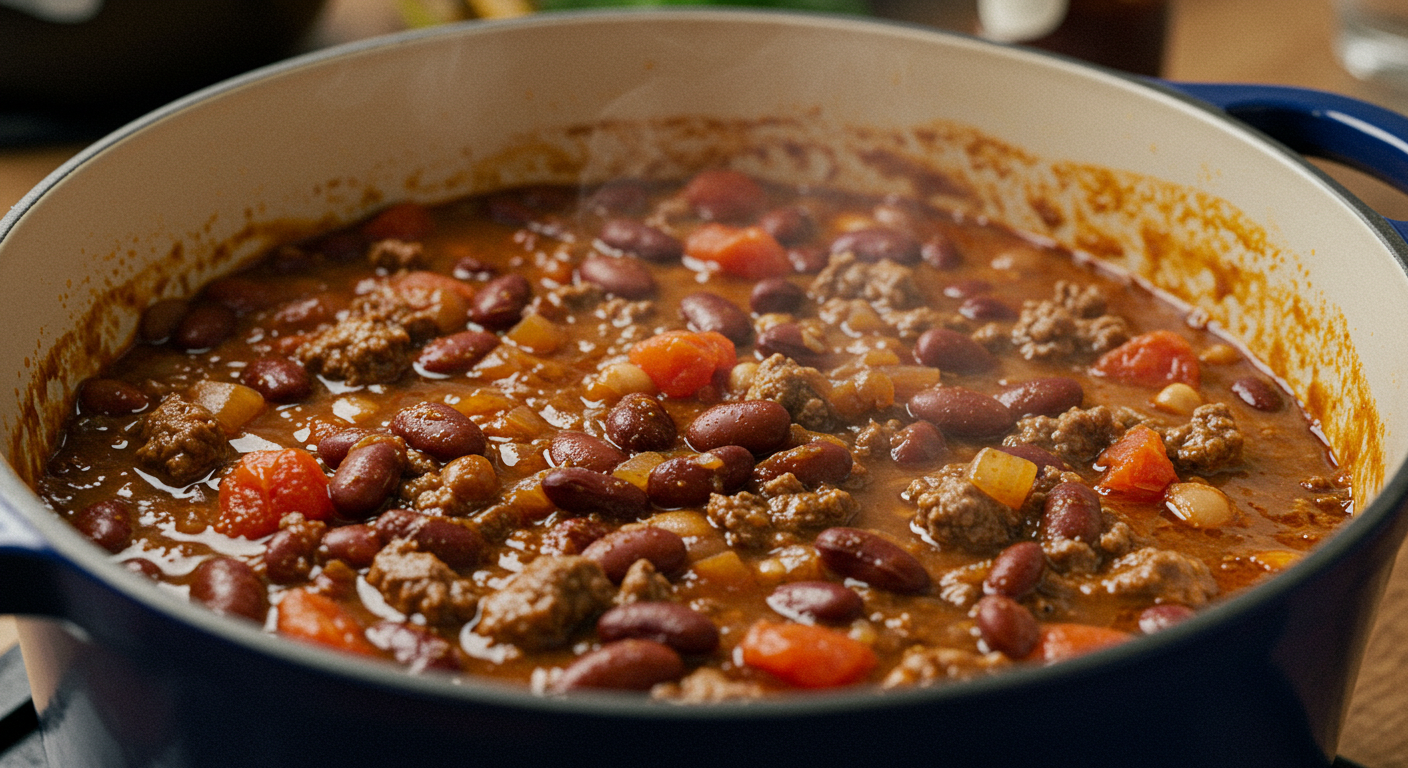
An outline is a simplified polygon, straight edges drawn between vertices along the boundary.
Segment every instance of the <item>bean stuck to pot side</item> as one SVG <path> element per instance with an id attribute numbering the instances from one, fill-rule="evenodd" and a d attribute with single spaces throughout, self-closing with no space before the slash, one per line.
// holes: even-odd
<path id="1" fill-rule="evenodd" d="M 140 321 L 138 346 L 74 390 L 74 410 L 36 491 L 84 536 L 129 568 L 213 609 L 295 639 L 402 666 L 410 673 L 494 676 L 551 696 L 601 688 L 685 702 L 756 697 L 798 688 L 936 685 L 1064 658 L 1168 628 L 1295 561 L 1350 513 L 1351 490 L 1295 403 L 1256 363 L 1129 281 L 1111 280 L 1005 227 L 902 198 L 768 184 L 725 163 L 674 183 L 623 178 L 584 190 L 538 184 L 433 208 L 393 204 L 361 223 L 284 247 L 192 296 L 154 301 Z"/>

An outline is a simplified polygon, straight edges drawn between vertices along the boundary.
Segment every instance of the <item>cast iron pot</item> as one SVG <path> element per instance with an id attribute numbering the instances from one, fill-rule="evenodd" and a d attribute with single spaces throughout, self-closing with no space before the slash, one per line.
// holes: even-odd
<path id="1" fill-rule="evenodd" d="M 313 55 L 236 79 L 176 103 L 106 138 L 57 171 L 0 222 L 0 304 L 8 308 L 1 355 L 0 439 L 10 463 L 0 474 L 0 610 L 24 614 L 20 636 L 51 765 L 58 766 L 243 766 L 478 764 L 1028 765 L 1324 765 L 1332 754 L 1373 609 L 1408 521 L 1400 512 L 1408 486 L 1408 382 L 1400 347 L 1408 310 L 1403 237 L 1290 150 L 1331 154 L 1403 183 L 1408 181 L 1408 120 L 1346 99 L 1274 89 L 1182 87 L 1276 134 L 1290 149 L 1174 88 L 1120 76 L 1050 56 L 895 24 L 794 15 L 704 11 L 565 15 L 410 34 Z M 935 689 L 792 696 L 748 704 L 685 707 L 608 694 L 539 699 L 518 688 L 422 676 L 277 638 L 209 612 L 121 568 L 45 508 L 24 482 L 40 469 L 77 383 L 128 342 L 145 303 L 191 290 L 280 238 L 331 226 L 398 198 L 431 201 L 526 181 L 597 181 L 619 175 L 678 177 L 719 161 L 788 184 L 824 182 L 918 195 L 1111 261 L 1235 333 L 1305 402 L 1356 483 L 1355 519 L 1297 565 L 1161 634 L 1071 661 Z"/>

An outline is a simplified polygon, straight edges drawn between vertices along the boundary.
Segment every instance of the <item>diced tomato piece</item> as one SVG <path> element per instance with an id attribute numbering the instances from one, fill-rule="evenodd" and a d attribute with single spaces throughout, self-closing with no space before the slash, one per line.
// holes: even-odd
<path id="1" fill-rule="evenodd" d="M 274 533 L 278 528 L 279 520 L 286 514 L 297 512 L 312 520 L 326 520 L 334 515 L 328 489 L 329 481 L 313 455 L 301 449 L 284 449 L 272 451 L 258 451 L 245 454 L 232 473 L 222 480 L 219 490 L 220 516 L 214 525 L 215 530 L 225 535 L 255 539 Z"/>
<path id="2" fill-rule="evenodd" d="M 1092 367 L 1092 372 L 1122 383 L 1154 388 L 1160 388 L 1172 383 L 1183 383 L 1195 388 L 1200 385 L 1200 370 L 1197 355 L 1184 337 L 1171 331 L 1160 330 L 1137 336 L 1101 356 Z"/>
<path id="3" fill-rule="evenodd" d="M 716 264 L 723 273 L 752 280 L 783 276 L 791 273 L 792 267 L 785 248 L 765 230 L 756 226 L 739 228 L 711 222 L 696 230 L 686 238 L 685 256 L 701 261 Z"/>
<path id="4" fill-rule="evenodd" d="M 371 656 L 378 655 L 376 649 L 365 637 L 365 630 L 353 614 L 336 601 L 326 596 L 303 589 L 295 589 L 286 593 L 277 607 L 277 631 L 286 636 L 331 647 L 345 652 Z"/>
<path id="5" fill-rule="evenodd" d="M 824 688 L 848 685 L 863 680 L 878 663 L 876 655 L 870 647 L 837 630 L 813 625 L 759 621 L 753 625 L 740 643 L 744 663 L 767 672 L 795 686 L 807 688 Z"/>
<path id="6" fill-rule="evenodd" d="M 406 202 L 393 205 L 384 210 L 368 222 L 362 226 L 362 234 L 370 240 L 396 239 L 406 241 L 420 240 L 433 230 L 434 222 L 426 208 L 416 203 Z"/>
<path id="7" fill-rule="evenodd" d="M 1130 633 L 1103 627 L 1071 623 L 1047 623 L 1041 625 L 1039 642 L 1027 659 L 1044 661 L 1049 663 L 1069 659 L 1126 641 L 1133 637 Z"/>
<path id="8" fill-rule="evenodd" d="M 659 390 L 672 397 L 689 397 L 711 382 L 716 372 L 730 370 L 736 362 L 736 351 L 732 342 L 721 334 L 714 332 L 669 331 L 639 342 L 633 346 L 629 354 L 630 361 L 646 372 Z"/>
<path id="9" fill-rule="evenodd" d="M 1158 501 L 1167 486 L 1179 479 L 1167 454 L 1161 437 L 1146 426 L 1140 425 L 1131 429 L 1118 441 L 1109 447 L 1101 454 L 1096 463 L 1097 468 L 1104 467 L 1104 475 L 1096 486 L 1099 491 L 1118 494 L 1135 501 Z"/>

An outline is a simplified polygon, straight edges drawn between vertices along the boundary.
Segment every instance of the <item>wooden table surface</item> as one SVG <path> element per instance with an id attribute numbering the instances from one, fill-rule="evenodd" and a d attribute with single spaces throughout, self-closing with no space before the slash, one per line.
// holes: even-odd
<path id="1" fill-rule="evenodd" d="M 1408 95 L 1356 81 L 1338 66 L 1331 49 L 1334 28 L 1330 0 L 1173 0 L 1173 17 L 1164 75 L 1176 80 L 1269 83 L 1311 87 L 1352 95 L 1408 114 Z M 1369 768 L 1408 767 L 1408 551 L 1405 547 L 1384 599 L 1360 674 L 1340 746 L 1340 754 Z M 76 145 L 0 151 L 0 206 L 12 206 L 25 192 L 79 149 Z M 333 0 L 318 32 L 322 40 L 339 41 L 392 30 L 397 24 L 391 0 Z M 1322 164 L 1329 172 L 1384 215 L 1408 220 L 1408 198 L 1360 174 Z M 12 620 L 0 618 L 0 651 L 15 643 Z"/>

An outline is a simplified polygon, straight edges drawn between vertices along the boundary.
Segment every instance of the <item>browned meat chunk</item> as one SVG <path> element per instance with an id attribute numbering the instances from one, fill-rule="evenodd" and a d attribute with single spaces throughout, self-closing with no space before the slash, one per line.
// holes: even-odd
<path id="1" fill-rule="evenodd" d="M 462 578 L 435 555 L 417 550 L 413 542 L 397 538 L 377 553 L 366 580 L 381 593 L 388 605 L 406 615 L 421 613 L 429 624 L 435 625 L 469 621 L 476 613 L 478 598 L 472 581 Z"/>
<path id="2" fill-rule="evenodd" d="M 1011 333 L 1011 339 L 1023 357 L 1033 360 L 1062 358 L 1076 354 L 1099 354 L 1114 348 L 1129 338 L 1128 326 L 1121 317 L 1104 314 L 1105 300 L 1103 293 L 1095 286 L 1080 287 L 1066 281 L 1057 281 L 1053 299 L 1025 302 L 1018 321 Z"/>
<path id="3" fill-rule="evenodd" d="M 745 396 L 749 400 L 763 399 L 777 402 L 787 409 L 795 423 L 814 431 L 828 431 L 834 427 L 836 414 L 827 397 L 832 385 L 817 369 L 803 366 L 781 354 L 774 354 L 761 363 Z"/>
<path id="4" fill-rule="evenodd" d="M 883 423 L 872 420 L 856 434 L 854 447 L 851 452 L 856 459 L 868 459 L 874 456 L 879 457 L 888 457 L 891 449 L 891 440 L 894 434 L 904 427 L 903 423 L 897 419 L 890 419 Z"/>
<path id="5" fill-rule="evenodd" d="M 862 298 L 881 309 L 902 310 L 917 306 L 924 301 L 915 281 L 912 269 L 887 260 L 870 263 L 860 262 L 852 253 L 833 254 L 828 264 L 814 279 L 808 291 L 812 298 L 820 302 L 835 298 L 850 299 Z"/>
<path id="6" fill-rule="evenodd" d="M 1174 551 L 1147 547 L 1135 551 L 1112 562 L 1109 574 L 1099 582 L 1109 594 L 1140 597 L 1159 603 L 1177 603 L 1193 607 L 1201 606 L 1218 594 L 1218 586 L 1206 564 L 1200 560 Z"/>
<path id="7" fill-rule="evenodd" d="M 315 335 L 296 350 L 295 357 L 312 373 L 343 381 L 352 386 L 394 382 L 410 367 L 411 340 L 406 330 L 400 324 L 357 317 L 350 317 Z"/>
<path id="8" fill-rule="evenodd" d="M 707 667 L 702 667 L 677 682 L 663 683 L 656 686 L 651 690 L 652 698 L 671 701 L 683 704 L 714 703 L 729 701 L 744 701 L 760 698 L 765 695 L 764 689 L 755 682 L 732 679 L 719 670 Z"/>
<path id="9" fill-rule="evenodd" d="M 1037 416 L 1024 417 L 1017 422 L 1017 432 L 1004 439 L 1006 445 L 1032 444 L 1052 452 L 1072 464 L 1089 463 L 1130 428 L 1147 420 L 1137 412 L 1124 407 L 1110 408 L 1102 405 L 1087 409 L 1073 408 L 1057 417 Z"/>
<path id="10" fill-rule="evenodd" d="M 705 510 L 709 520 L 724 533 L 729 545 L 756 547 L 785 544 L 793 541 L 791 534 L 845 524 L 853 518 L 859 507 L 848 492 L 823 485 L 815 491 L 806 491 L 793 475 L 789 473 L 765 484 L 762 497 L 745 491 L 730 496 L 712 494 Z"/>
<path id="11" fill-rule="evenodd" d="M 969 679 L 997 671 L 1010 663 L 1006 656 L 999 652 L 983 654 L 961 649 L 918 645 L 907 650 L 901 662 L 887 675 L 881 686 L 891 688 L 934 685 L 951 681 Z"/>
<path id="12" fill-rule="evenodd" d="M 414 509 L 428 514 L 449 517 L 465 517 L 482 508 L 497 495 L 498 483 L 490 465 L 481 457 L 472 455 L 457 458 L 449 462 L 443 469 L 427 473 L 402 484 L 402 498 L 411 502 Z"/>
<path id="13" fill-rule="evenodd" d="M 373 243 L 368 252 L 368 258 L 372 266 L 385 269 L 393 272 L 405 269 L 420 268 L 425 262 L 423 247 L 419 242 L 409 242 L 396 239 L 387 239 Z"/>
<path id="14" fill-rule="evenodd" d="M 1191 420 L 1186 424 L 1161 431 L 1167 453 L 1180 469 L 1205 474 L 1210 474 L 1240 463 L 1244 439 L 1228 406 L 1223 403 L 1215 403 L 1200 406 L 1194 410 Z"/>
<path id="15" fill-rule="evenodd" d="M 421 343 L 439 334 L 442 317 L 447 317 L 446 299 L 434 290 L 418 290 L 402 292 L 388 282 L 381 282 L 373 289 L 359 297 L 351 307 L 351 315 L 366 321 L 395 325 L 403 329 L 413 343 Z"/>
<path id="16" fill-rule="evenodd" d="M 496 641 L 534 650 L 559 647 L 567 643 L 575 630 L 610 607 L 616 590 L 596 562 L 580 556 L 541 556 L 531 562 L 502 588 L 484 599 L 482 618 L 475 631 Z"/>
<path id="17" fill-rule="evenodd" d="M 624 576 L 614 601 L 618 605 L 640 602 L 660 602 L 672 600 L 673 590 L 669 580 L 660 574 L 649 560 L 642 558 L 633 563 Z"/>
<path id="18" fill-rule="evenodd" d="M 988 551 L 1011 543 L 1020 527 L 1021 521 L 1018 512 L 993 499 L 966 479 L 966 465 L 955 464 L 942 468 L 938 474 L 919 478 L 910 483 L 905 495 L 916 508 L 914 522 L 941 546 L 954 546 L 973 551 Z"/>
<path id="19" fill-rule="evenodd" d="M 173 393 L 167 396 L 143 421 L 140 436 L 144 443 L 137 451 L 137 458 L 142 464 L 177 486 L 184 486 L 197 481 L 233 456 L 234 452 L 215 417 L 205 408 Z"/>

